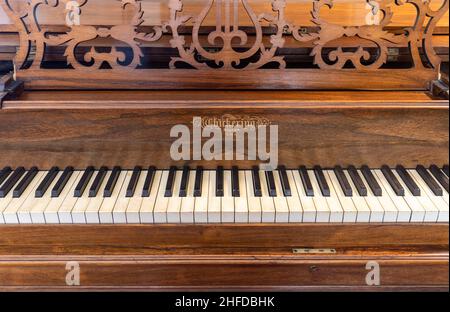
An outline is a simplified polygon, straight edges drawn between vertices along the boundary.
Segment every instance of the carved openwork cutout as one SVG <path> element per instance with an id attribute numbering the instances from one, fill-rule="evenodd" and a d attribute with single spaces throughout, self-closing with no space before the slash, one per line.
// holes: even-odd
<path id="1" fill-rule="evenodd" d="M 311 0 L 311 14 L 314 27 L 306 27 L 286 18 L 291 7 L 289 0 L 268 0 L 263 11 L 254 9 L 251 0 L 203 0 L 195 13 L 189 0 L 162 0 L 159 8 L 167 18 L 158 25 L 147 25 L 141 0 L 113 0 L 105 12 L 109 14 L 122 11 L 120 23 L 107 26 L 86 25 L 73 20 L 73 14 L 80 18 L 91 9 L 90 4 L 99 0 L 27 0 L 24 5 L 24 0 L 0 0 L 2 7 L 17 27 L 20 37 L 20 45 L 15 61 L 16 69 L 23 78 L 39 72 L 42 78 L 49 74 L 54 78 L 63 71 L 65 77 L 80 77 L 80 73 L 91 73 L 85 79 L 96 79 L 99 73 L 126 71 L 131 81 L 136 80 L 138 75 L 146 82 L 144 87 L 152 87 L 152 83 L 160 87 L 166 86 L 149 75 L 187 79 L 193 75 L 190 71 L 206 73 L 211 81 L 233 76 L 227 72 L 245 71 L 267 76 L 271 87 L 275 87 L 274 82 L 282 74 L 300 78 L 301 73 L 327 76 L 326 71 L 341 71 L 344 76 L 352 73 L 383 72 L 387 63 L 390 47 L 407 49 L 410 57 L 410 66 L 404 69 L 409 76 L 414 71 L 428 72 L 423 78 L 429 78 L 432 73 L 436 74 L 441 60 L 435 53 L 432 40 L 435 27 L 448 10 L 450 0 L 443 0 L 440 7 L 431 6 L 431 0 L 363 0 L 371 14 L 381 16 L 378 23 L 355 26 L 338 25 L 327 20 L 325 11 L 333 13 L 335 0 Z M 56 8 L 66 13 L 70 20 L 57 31 L 41 24 L 39 13 L 51 8 Z M 395 12 L 405 7 L 414 8 L 417 14 L 413 24 L 393 31 L 390 26 Z M 292 50 L 309 47 L 306 57 L 313 60 L 308 68 L 290 64 L 286 49 Z M 49 47 L 59 47 L 63 49 L 64 66 L 60 69 L 44 67 Z M 168 56 L 155 68 L 146 66 L 154 60 L 152 54 L 146 55 L 144 45 L 151 48 L 153 44 L 160 46 L 167 44 Z M 263 87 L 266 80 L 245 74 Z M 109 46 L 98 47 L 98 40 L 106 39 Z M 295 88 L 296 81 L 290 81 L 288 88 Z M 304 88 L 303 81 L 298 81 L 298 88 Z M 346 40 L 347 44 L 343 45 L 341 40 Z"/>

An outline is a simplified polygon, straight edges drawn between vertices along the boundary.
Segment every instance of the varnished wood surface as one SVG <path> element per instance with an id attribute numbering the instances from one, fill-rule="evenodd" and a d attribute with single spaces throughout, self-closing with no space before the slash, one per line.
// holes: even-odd
<path id="1" fill-rule="evenodd" d="M 200 249 L 215 249 L 223 253 L 223 249 L 231 248 L 252 250 L 276 248 L 312 248 L 377 248 L 382 249 L 409 248 L 409 252 L 417 246 L 434 250 L 441 248 L 448 248 L 448 224 L 356 224 L 352 225 L 334 224 L 295 224 L 289 225 L 262 224 L 258 225 L 82 225 L 14 226 L 8 225 L 0 226 L 0 256 L 21 255 L 145 255 L 175 248 Z"/>
<path id="2" fill-rule="evenodd" d="M 290 225 L 203 225 L 187 226 L 153 225 L 83 226 L 0 226 L 0 290 L 64 290 L 68 291 L 89 290 L 287 290 L 365 290 L 369 291 L 394 290 L 445 290 L 448 286 L 448 224 L 397 225 L 391 224 L 320 225 L 316 224 Z M 370 261 L 377 261 L 381 267 L 382 286 L 370 288 L 365 284 L 366 264 Z M 65 285 L 66 263 L 74 260 L 80 265 L 81 287 L 69 287 Z M 305 255 L 293 254 L 292 249 L 301 247 L 336 248 L 336 254 L 315 254 Z"/>
<path id="3" fill-rule="evenodd" d="M 224 71 L 214 74 L 210 71 L 199 71 L 178 69 L 175 74 L 173 70 L 163 70 L 142 69 L 138 71 L 124 73 L 115 71 L 111 72 L 99 70 L 91 72 L 64 70 L 56 70 L 31 69 L 17 73 L 16 77 L 24 82 L 27 90 L 52 89 L 83 89 L 87 90 L 104 89 L 229 89 L 249 89 L 272 90 L 280 89 L 305 90 L 319 89 L 338 90 L 427 90 L 430 82 L 437 78 L 437 72 L 432 70 L 400 69 L 382 69 L 375 71 L 330 70 L 322 71 L 315 69 L 279 70 L 265 69 L 258 75 L 251 71 L 244 71 L 237 74 L 233 71 Z"/>
<path id="4" fill-rule="evenodd" d="M 5 101 L 0 112 L 0 149 L 0 165 L 21 166 L 38 166 L 43 169 L 48 169 L 55 165 L 62 167 L 70 165 L 80 169 L 90 165 L 99 166 L 109 166 L 120 165 L 124 168 L 153 165 L 163 168 L 187 163 L 193 166 L 200 164 L 211 169 L 220 164 L 227 166 L 237 165 L 244 169 L 260 162 L 249 161 L 173 162 L 170 157 L 170 147 L 174 140 L 170 135 L 170 129 L 177 124 L 192 125 L 193 117 L 218 118 L 228 115 L 237 118 L 265 118 L 279 127 L 279 163 L 295 169 L 302 164 L 311 166 L 319 164 L 326 167 L 367 164 L 375 168 L 386 164 L 394 166 L 400 163 L 408 167 L 415 167 L 418 163 L 443 165 L 448 163 L 449 133 L 448 102 L 432 100 L 428 95 L 418 92 L 271 92 L 123 92 L 68 92 L 46 92 L 27 92 L 16 101 Z"/>

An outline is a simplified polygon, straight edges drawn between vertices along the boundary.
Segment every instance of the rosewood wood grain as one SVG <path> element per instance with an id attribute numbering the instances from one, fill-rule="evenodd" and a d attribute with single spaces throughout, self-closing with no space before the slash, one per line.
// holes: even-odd
<path id="1" fill-rule="evenodd" d="M 415 247 L 428 248 L 433 253 L 442 248 L 448 249 L 448 224 L 356 224 L 352 225 L 334 224 L 321 225 L 315 224 L 283 225 L 261 224 L 259 225 L 81 225 L 16 226 L 6 225 L 0 226 L 0 256 L 29 255 L 138 255 L 153 255 L 159 251 L 184 248 L 192 250 L 201 249 L 208 249 L 224 254 L 226 249 L 243 249 L 257 251 L 263 249 L 283 249 L 291 252 L 293 248 L 309 248 L 364 249 L 376 248 L 385 250 L 407 248 L 407 252 L 412 253 Z"/>
<path id="2" fill-rule="evenodd" d="M 0 165 L 21 166 L 38 166 L 44 170 L 56 165 L 62 167 L 69 165 L 80 169 L 90 165 L 111 167 L 117 165 L 127 168 L 152 165 L 162 168 L 188 163 L 193 166 L 200 164 L 211 169 L 220 164 L 229 167 L 234 164 L 246 169 L 259 162 L 251 161 L 173 162 L 170 156 L 170 147 L 174 140 L 170 135 L 170 130 L 174 125 L 183 124 L 191 127 L 194 115 L 204 118 L 261 118 L 279 126 L 279 162 L 293 169 L 302 164 L 309 166 L 320 164 L 325 167 L 333 167 L 337 164 L 359 166 L 365 164 L 376 167 L 386 164 L 394 166 L 400 163 L 413 168 L 420 163 L 427 165 L 434 163 L 440 165 L 448 164 L 449 132 L 448 102 L 434 101 L 425 95 L 404 92 L 405 99 L 400 97 L 401 93 L 365 93 L 353 95 L 345 92 L 326 95 L 322 93 L 296 93 L 279 95 L 275 92 L 257 93 L 231 93 L 226 92 L 210 93 L 155 93 L 140 93 L 134 98 L 127 98 L 127 93 L 83 93 L 78 96 L 74 93 L 49 95 L 47 101 L 44 93 L 35 96 L 26 92 L 18 101 L 5 101 L 4 107 L 0 112 L 0 149 Z M 72 100 L 64 100 L 72 95 Z"/>

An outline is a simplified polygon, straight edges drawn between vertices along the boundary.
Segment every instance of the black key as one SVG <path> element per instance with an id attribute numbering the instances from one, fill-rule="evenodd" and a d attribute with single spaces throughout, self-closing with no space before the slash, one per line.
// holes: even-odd
<path id="1" fill-rule="evenodd" d="M 266 171 L 266 180 L 269 193 L 269 196 L 272 197 L 276 197 L 277 195 L 276 186 L 274 176 L 272 171 Z"/>
<path id="2" fill-rule="evenodd" d="M 315 166 L 314 168 L 314 172 L 323 196 L 328 197 L 332 196 L 331 195 L 331 192 L 322 169 L 320 166 Z"/>
<path id="3" fill-rule="evenodd" d="M 32 167 L 26 174 L 24 177 L 15 189 L 14 188 L 13 194 L 13 198 L 17 198 L 21 197 L 23 193 L 34 179 L 38 172 L 38 171 L 37 167 Z"/>
<path id="4" fill-rule="evenodd" d="M 102 184 L 105 177 L 107 173 L 108 169 L 107 167 L 101 167 L 94 180 L 89 191 L 89 197 L 96 197 L 100 188 L 101 184 Z"/>
<path id="5" fill-rule="evenodd" d="M 449 167 L 449 165 L 445 165 L 443 168 L 444 173 L 450 178 Z"/>
<path id="6" fill-rule="evenodd" d="M 383 192 L 381 187 L 376 179 L 368 166 L 362 166 L 361 171 L 367 182 L 369 186 L 374 194 L 374 196 L 379 197 L 383 196 Z"/>
<path id="7" fill-rule="evenodd" d="M 150 194 L 152 186 L 154 182 L 155 172 L 156 174 L 156 168 L 152 166 L 148 168 L 146 179 L 144 183 L 143 189 L 142 192 L 142 197 L 150 197 Z"/>
<path id="8" fill-rule="evenodd" d="M 232 168 L 232 176 L 231 180 L 232 186 L 232 196 L 235 197 L 240 197 L 240 192 L 239 177 L 239 173 L 238 166 L 237 168 L 236 166 Z"/>
<path id="9" fill-rule="evenodd" d="M 35 197 L 38 198 L 42 198 L 56 177 L 59 171 L 59 168 L 57 167 L 52 167 L 44 179 L 40 184 L 36 190 L 35 193 Z"/>
<path id="10" fill-rule="evenodd" d="M 262 193 L 261 182 L 259 174 L 259 167 L 255 166 L 252 170 L 252 178 L 253 182 L 254 196 L 257 197 L 262 197 Z"/>
<path id="11" fill-rule="evenodd" d="M 199 166 L 196 170 L 195 184 L 194 187 L 194 197 L 201 197 L 202 195 L 203 176 L 203 167 Z"/>
<path id="12" fill-rule="evenodd" d="M 304 188 L 307 196 L 309 197 L 313 197 L 314 195 L 314 190 L 306 167 L 304 166 L 300 166 L 299 171 L 299 172 L 302 182 Z"/>
<path id="13" fill-rule="evenodd" d="M 399 165 L 396 168 L 397 173 L 406 185 L 413 195 L 414 196 L 421 196 L 421 191 L 419 187 L 411 176 L 408 172 L 403 166 Z"/>
<path id="14" fill-rule="evenodd" d="M 176 167 L 172 166 L 169 171 L 168 177 L 165 189 L 165 197 L 171 197 L 173 196 L 173 192 L 175 177 L 177 169 Z"/>
<path id="15" fill-rule="evenodd" d="M 141 167 L 137 166 L 133 169 L 133 172 L 131 178 L 127 187 L 126 196 L 128 198 L 133 197 L 135 193 L 136 187 L 139 180 L 142 169 Z"/>
<path id="16" fill-rule="evenodd" d="M 78 198 L 82 196 L 95 170 L 93 166 L 88 166 L 90 167 L 86 168 L 81 178 L 81 179 L 75 189 L 74 193 L 74 197 Z"/>
<path id="17" fill-rule="evenodd" d="M 20 168 L 16 168 L 9 178 L 6 181 L 0 189 L 0 198 L 3 198 L 7 196 L 7 195 L 20 179 L 23 175 L 25 171 L 24 167 L 18 167 Z"/>
<path id="18" fill-rule="evenodd" d="M 440 168 L 435 165 L 432 165 L 430 168 L 431 173 L 432 173 L 435 178 L 442 186 L 448 193 L 449 191 L 449 178 L 442 172 Z"/>
<path id="19" fill-rule="evenodd" d="M 74 171 L 74 168 L 72 167 L 66 167 L 61 176 L 54 187 L 51 195 L 54 199 L 55 198 L 59 197 L 61 193 L 71 177 Z"/>
<path id="20" fill-rule="evenodd" d="M 224 195 L 224 168 L 220 166 L 220 167 L 217 168 L 216 173 L 216 197 L 223 197 Z"/>
<path id="21" fill-rule="evenodd" d="M 117 167 L 114 167 L 108 180 L 104 190 L 103 192 L 103 196 L 106 198 L 107 198 L 111 197 L 113 192 L 116 185 L 121 172 L 121 167 L 115 166 Z"/>
<path id="22" fill-rule="evenodd" d="M 189 182 L 190 168 L 187 166 L 186 165 L 183 169 L 182 177 L 180 187 L 180 191 L 179 196 L 181 197 L 185 197 L 187 196 L 188 180 Z"/>
<path id="23" fill-rule="evenodd" d="M 290 185 L 285 166 L 280 166 L 279 168 L 279 172 L 281 184 L 282 185 L 283 193 L 285 197 L 291 197 L 292 195 L 291 187 Z"/>
<path id="24" fill-rule="evenodd" d="M 11 167 L 6 167 L 0 171 L 0 186 L 3 183 L 10 174 L 12 171 Z"/>
<path id="25" fill-rule="evenodd" d="M 404 197 L 405 195 L 405 190 L 400 183 L 390 168 L 386 165 L 385 165 L 383 166 L 382 166 L 381 170 L 386 179 L 394 191 L 397 196 L 401 196 Z"/>
<path id="26" fill-rule="evenodd" d="M 364 197 L 368 196 L 368 191 L 362 179 L 357 170 L 354 166 L 349 166 L 348 168 L 348 172 L 360 196 Z"/>
<path id="27" fill-rule="evenodd" d="M 419 165 L 416 169 L 419 174 L 428 186 L 436 196 L 443 196 L 443 190 L 439 185 L 434 179 L 424 166 Z"/>
<path id="28" fill-rule="evenodd" d="M 334 172 L 346 197 L 352 197 L 353 195 L 353 191 L 349 182 L 341 166 L 336 166 L 334 170 Z"/>

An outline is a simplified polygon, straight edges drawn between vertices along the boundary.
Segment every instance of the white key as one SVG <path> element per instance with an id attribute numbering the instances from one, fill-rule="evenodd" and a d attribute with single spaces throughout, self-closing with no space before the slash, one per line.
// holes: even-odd
<path id="1" fill-rule="evenodd" d="M 419 186 L 423 194 L 429 198 L 429 199 L 435 206 L 426 206 L 427 215 L 432 215 L 428 218 L 432 217 L 435 211 L 434 208 L 438 208 L 438 213 L 437 222 L 449 222 L 449 206 L 442 197 L 434 195 L 434 194 L 425 182 L 417 172 L 416 170 L 407 170 Z"/>
<path id="2" fill-rule="evenodd" d="M 316 217 L 316 222 L 319 223 L 330 223 L 331 211 L 329 204 L 326 198 L 322 193 L 313 171 L 309 169 L 308 174 L 309 174 L 314 191 L 314 195 L 313 200 L 314 200 L 317 214 Z"/>
<path id="3" fill-rule="evenodd" d="M 141 206 L 140 215 L 140 219 L 142 223 L 147 224 L 154 224 L 154 210 L 159 190 L 162 177 L 162 171 L 157 170 L 155 173 L 153 182 L 150 191 L 150 197 L 143 198 Z"/>
<path id="4" fill-rule="evenodd" d="M 364 199 L 368 206 L 370 210 L 370 223 L 380 223 L 384 222 L 385 216 L 385 210 L 381 203 L 379 199 L 380 197 L 375 196 L 372 190 L 368 184 L 363 177 L 361 170 L 357 170 L 359 174 L 362 179 L 365 186 L 368 194 Z"/>
<path id="5" fill-rule="evenodd" d="M 374 170 L 374 173 L 377 177 L 384 189 L 384 190 L 391 199 L 397 209 L 398 213 L 396 222 L 410 222 L 412 212 L 408 205 L 403 197 L 397 196 L 387 180 L 386 179 L 381 171 L 382 170 Z"/>
<path id="6" fill-rule="evenodd" d="M 354 202 L 352 197 L 345 196 L 344 192 L 334 171 L 328 170 L 326 178 L 330 180 L 331 184 L 330 189 L 332 186 L 343 210 L 343 223 L 356 223 L 358 219 L 358 211 L 357 207 Z M 349 178 L 350 177 L 346 176 L 350 184 Z M 367 221 L 369 219 L 367 215 Z M 344 173 L 345 176 L 345 170 Z"/>
<path id="7" fill-rule="evenodd" d="M 239 172 L 239 183 L 240 197 L 236 197 L 234 198 L 235 210 L 235 222 L 238 223 L 248 223 L 249 221 L 249 215 L 248 202 L 247 193 L 246 176 L 246 172 L 241 170 Z"/>
<path id="8" fill-rule="evenodd" d="M 169 197 L 165 197 L 165 191 L 169 175 L 169 171 L 165 169 L 162 173 L 161 181 L 159 189 L 157 198 L 154 209 L 154 222 L 158 224 L 163 224 L 167 223 L 167 212 L 169 200 Z"/>
<path id="9" fill-rule="evenodd" d="M 46 208 L 44 213 L 45 219 L 47 224 L 59 224 L 60 222 L 59 216 L 58 212 L 68 196 L 74 193 L 70 193 L 76 187 L 75 182 L 79 180 L 80 172 L 78 171 L 74 171 L 60 194 L 57 198 L 51 198 L 50 202 Z"/>
<path id="10" fill-rule="evenodd" d="M 19 224 L 17 223 L 26 224 L 32 224 L 30 212 L 33 206 L 27 203 L 34 200 L 34 193 L 37 188 L 44 177 L 45 172 L 38 172 L 32 181 L 25 190 L 20 198 L 13 198 L 8 206 L 3 213 L 6 224 Z M 27 205 L 22 209 L 26 201 Z"/>
<path id="11" fill-rule="evenodd" d="M 286 172 L 291 190 L 292 196 L 286 197 L 287 203 L 289 207 L 289 222 L 292 223 L 301 223 L 303 219 L 303 210 L 299 195 L 292 171 L 288 170 Z"/>
<path id="12" fill-rule="evenodd" d="M 328 205 L 330 209 L 330 223 L 340 223 L 344 222 L 344 217 L 346 222 L 356 222 L 356 210 L 353 206 L 352 208 L 353 202 L 347 200 L 350 198 L 341 198 L 340 195 L 345 196 L 342 191 L 340 187 L 335 188 L 333 181 L 330 176 L 330 171 L 324 169 L 323 173 L 330 189 L 330 196 L 326 198 Z M 348 207 L 344 207 L 345 204 Z M 331 174 L 334 175 L 334 172 Z"/>
<path id="13" fill-rule="evenodd" d="M 136 187 L 135 191 L 128 204 L 126 212 L 126 216 L 127 224 L 139 224 L 141 223 L 140 216 L 140 212 L 143 199 L 142 194 L 142 190 L 143 190 L 146 178 L 146 171 L 141 171 Z"/>
<path id="14" fill-rule="evenodd" d="M 113 220 L 114 224 L 126 224 L 127 220 L 126 219 L 126 210 L 127 210 L 130 199 L 131 198 L 126 197 L 127 189 L 131 179 L 133 172 L 131 171 L 127 171 L 125 176 L 125 180 L 120 191 L 119 195 L 113 210 Z"/>
<path id="15" fill-rule="evenodd" d="M 276 213 L 276 223 L 289 223 L 289 217 L 290 213 L 288 204 L 283 192 L 279 173 L 278 171 L 274 171 L 273 173 L 277 192 L 277 196 L 275 198 L 274 196 L 274 201 Z"/>
<path id="16" fill-rule="evenodd" d="M 33 224 L 46 224 L 46 219 L 44 214 L 47 207 L 52 199 L 51 194 L 52 190 L 58 181 L 62 174 L 62 172 L 58 172 L 54 179 L 45 193 L 41 198 L 34 197 L 34 199 L 31 203 L 31 207 L 26 209 L 30 211 L 31 220 Z M 44 177 L 49 173 L 45 172 Z"/>
<path id="17" fill-rule="evenodd" d="M 72 211 L 76 203 L 78 198 L 74 197 L 74 192 L 83 175 L 83 173 L 79 171 L 77 171 L 73 173 L 76 175 L 76 179 L 70 189 L 67 195 L 61 205 L 58 211 L 58 217 L 60 221 L 61 224 L 71 224 L 73 223 L 72 216 Z"/>
<path id="18" fill-rule="evenodd" d="M 216 194 L 216 171 L 210 171 L 209 176 L 209 188 L 208 211 L 208 223 L 220 223 L 221 221 L 221 197 L 217 197 Z"/>
<path id="19" fill-rule="evenodd" d="M 104 200 L 103 194 L 103 190 L 104 190 L 111 174 L 111 171 L 108 171 L 105 176 L 101 184 L 98 192 L 95 198 L 91 198 L 91 200 L 85 212 L 86 220 L 87 224 L 100 224 L 100 209 Z"/>
<path id="20" fill-rule="evenodd" d="M 249 223 L 261 223 L 262 221 L 262 217 L 261 198 L 255 196 L 253 184 L 253 178 L 252 171 L 245 171 L 245 178 L 247 198 L 247 204 L 249 213 L 248 217 L 249 219 Z"/>
<path id="21" fill-rule="evenodd" d="M 425 210 L 422 205 L 418 199 L 418 197 L 413 196 L 413 195 L 407 186 L 395 170 L 392 170 L 393 173 L 401 185 L 402 185 L 405 190 L 405 194 L 404 198 L 412 212 L 411 217 L 411 221 L 409 222 L 423 222 L 425 218 Z"/>
<path id="22" fill-rule="evenodd" d="M 359 223 L 369 223 L 371 219 L 371 210 L 367 202 L 364 197 L 360 196 L 355 185 L 354 185 L 352 180 L 347 170 L 345 170 L 344 173 L 347 179 L 348 180 L 353 192 L 353 196 L 351 198 L 357 211 L 357 218 L 356 222 Z M 383 218 L 384 210 L 383 213 L 379 222 L 382 222 Z"/>
<path id="23" fill-rule="evenodd" d="M 378 175 L 372 169 L 372 171 L 374 178 L 378 183 L 379 184 L 382 191 L 382 196 L 378 197 L 377 197 L 379 201 L 384 209 L 385 212 L 384 217 L 384 222 L 387 223 L 393 223 L 397 222 L 399 212 L 393 201 L 385 188 L 384 184 L 381 181 L 378 177 Z"/>
<path id="24" fill-rule="evenodd" d="M 195 185 L 196 171 L 195 170 L 191 170 L 189 176 L 187 188 L 187 196 L 183 198 L 182 197 L 181 212 L 181 223 L 190 224 L 194 224 L 194 218 L 195 202 L 194 191 Z"/>
<path id="25" fill-rule="evenodd" d="M 261 199 L 262 217 L 262 223 L 275 223 L 276 213 L 275 205 L 273 197 L 270 197 L 267 183 L 266 179 L 266 175 L 264 171 L 259 171 L 260 178 L 261 184 L 262 195 Z"/>
<path id="26" fill-rule="evenodd" d="M 89 191 L 99 171 L 95 171 L 90 180 L 84 192 L 81 197 L 79 197 L 72 211 L 72 219 L 74 224 L 85 224 L 87 223 L 86 216 L 86 211 L 90 203 L 93 198 L 89 198 Z"/>
<path id="27" fill-rule="evenodd" d="M 168 223 L 181 223 L 181 210 L 182 198 L 179 197 L 180 190 L 182 177 L 182 171 L 178 170 L 177 170 L 175 175 L 173 191 L 172 195 L 169 199 L 167 211 L 167 215 Z"/>
<path id="28" fill-rule="evenodd" d="M 302 222 L 307 223 L 316 223 L 317 213 L 313 197 L 307 196 L 306 191 L 303 185 L 300 174 L 297 169 L 290 172 L 294 179 L 296 188 L 301 204 L 303 211 L 303 217 Z"/>
<path id="29" fill-rule="evenodd" d="M 112 192 L 110 197 L 104 198 L 102 203 L 99 209 L 99 215 L 100 223 L 105 224 L 113 224 L 114 222 L 113 215 L 113 211 L 117 201 L 118 201 L 121 191 L 127 175 L 127 171 L 121 171 L 118 178 L 115 186 Z"/>
<path id="30" fill-rule="evenodd" d="M 224 196 L 221 201 L 222 208 L 221 211 L 221 215 L 222 223 L 234 223 L 235 221 L 235 215 L 234 198 L 232 195 L 231 174 L 231 170 L 225 170 L 224 173 Z"/>
<path id="31" fill-rule="evenodd" d="M 5 222 L 3 214 L 4 211 L 9 204 L 13 198 L 13 192 L 12 190 L 20 183 L 20 179 L 13 188 L 8 194 L 6 197 L 2 198 L 0 198 L 0 224 L 5 224 Z M 4 184 L 6 182 L 5 180 Z"/>
<path id="32" fill-rule="evenodd" d="M 202 193 L 200 197 L 196 197 L 195 202 L 195 208 L 194 215 L 195 223 L 200 224 L 208 223 L 208 213 L 209 193 L 210 171 L 205 171 L 203 172 L 202 185 Z M 215 181 L 214 184 L 215 186 Z"/>

